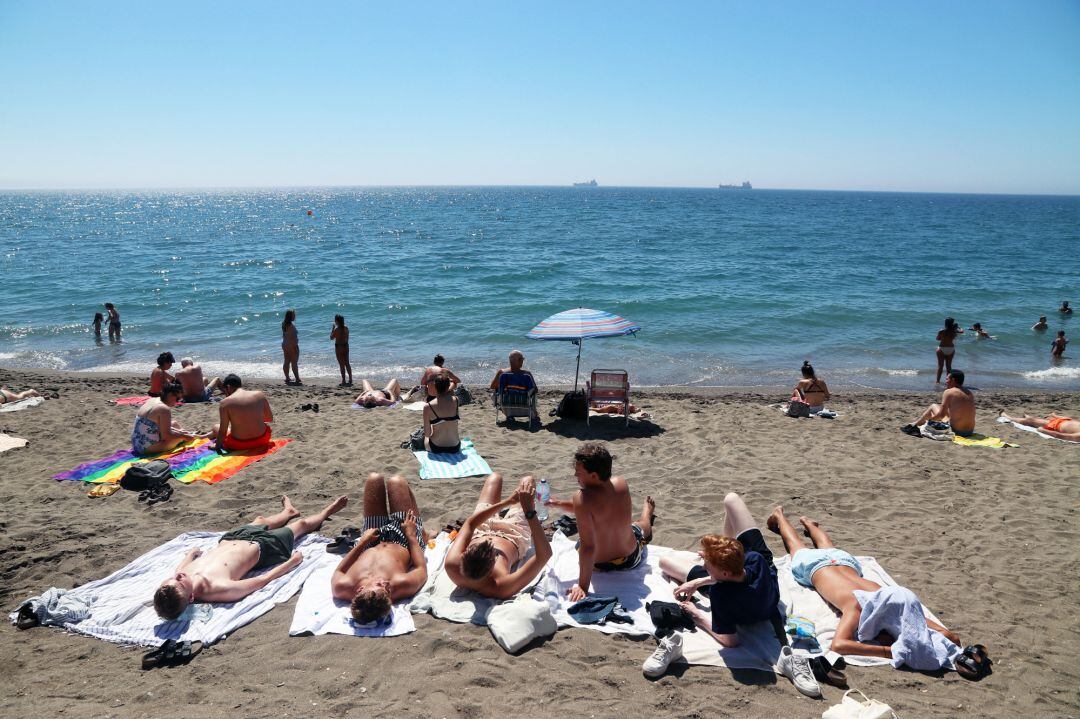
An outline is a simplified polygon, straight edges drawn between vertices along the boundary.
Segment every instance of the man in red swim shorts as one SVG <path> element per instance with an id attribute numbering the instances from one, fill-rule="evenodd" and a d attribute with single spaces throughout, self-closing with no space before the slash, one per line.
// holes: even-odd
<path id="1" fill-rule="evenodd" d="M 1026 414 L 1022 417 L 1012 417 L 1001 411 L 1001 416 L 1011 422 L 1036 428 L 1041 432 L 1053 437 L 1069 441 L 1080 442 L 1080 421 L 1064 416 L 1052 413 L 1045 417 L 1034 417 Z"/>
<path id="2" fill-rule="evenodd" d="M 226 397 L 219 405 L 219 424 L 214 426 L 213 433 L 216 438 L 215 449 L 229 451 L 260 449 L 269 445 L 271 440 L 271 430 L 268 423 L 274 421 L 268 400 L 263 392 L 242 389 L 241 380 L 236 374 L 229 374 L 222 382 L 222 389 Z"/>

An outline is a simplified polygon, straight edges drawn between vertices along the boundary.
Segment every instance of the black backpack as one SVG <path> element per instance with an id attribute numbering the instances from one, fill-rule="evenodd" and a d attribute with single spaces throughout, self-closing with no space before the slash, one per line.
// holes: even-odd
<path id="1" fill-rule="evenodd" d="M 467 405 L 473 403 L 473 397 L 471 392 L 463 385 L 459 385 L 455 390 L 454 394 L 458 401 L 458 405 Z"/>
<path id="2" fill-rule="evenodd" d="M 123 489 L 141 492 L 167 484 L 172 477 L 172 469 L 167 461 L 161 459 L 144 462 L 138 462 L 130 466 L 120 480 L 120 485 Z"/>
<path id="3" fill-rule="evenodd" d="M 573 391 L 566 393 L 555 410 L 551 414 L 564 419 L 586 419 L 588 415 L 588 407 L 584 390 Z"/>

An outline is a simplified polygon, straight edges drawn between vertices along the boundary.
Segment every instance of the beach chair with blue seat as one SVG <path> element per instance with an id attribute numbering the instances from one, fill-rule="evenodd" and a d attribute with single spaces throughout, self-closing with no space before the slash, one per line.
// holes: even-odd
<path id="1" fill-rule="evenodd" d="M 528 417 L 530 422 L 539 422 L 539 414 L 536 382 L 529 372 L 503 372 L 499 377 L 498 388 L 494 394 L 493 401 L 496 412 L 495 419 L 498 424 L 500 411 L 507 420 L 518 417 Z"/>
<path id="2" fill-rule="evenodd" d="M 591 378 L 586 383 L 586 398 L 588 408 L 622 405 L 622 414 L 628 427 L 630 400 L 629 396 L 630 388 L 627 371 L 619 369 L 595 369 L 591 374 Z M 589 421 L 587 414 L 587 426 Z"/>

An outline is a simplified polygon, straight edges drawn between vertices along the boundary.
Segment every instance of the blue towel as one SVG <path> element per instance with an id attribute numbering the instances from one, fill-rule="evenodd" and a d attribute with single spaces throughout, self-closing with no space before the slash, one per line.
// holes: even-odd
<path id="1" fill-rule="evenodd" d="M 433 454 L 426 451 L 413 451 L 414 455 L 420 464 L 419 475 L 422 480 L 441 478 L 460 478 L 476 476 L 483 476 L 491 474 L 491 470 L 488 464 L 476 451 L 471 440 L 464 437 L 461 441 L 460 452 L 452 454 Z"/>

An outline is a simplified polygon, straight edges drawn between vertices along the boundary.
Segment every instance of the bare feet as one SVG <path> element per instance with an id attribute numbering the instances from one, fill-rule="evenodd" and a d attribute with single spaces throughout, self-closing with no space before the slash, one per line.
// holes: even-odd
<path id="1" fill-rule="evenodd" d="M 647 537 L 651 539 L 652 535 L 652 527 L 656 517 L 655 508 L 655 501 L 651 496 L 647 496 L 645 502 L 639 521 L 639 523 L 646 532 Z"/>
<path id="2" fill-rule="evenodd" d="M 334 501 L 328 508 L 328 516 L 337 513 L 347 505 L 348 501 L 348 497 L 344 495 Z"/>
<path id="3" fill-rule="evenodd" d="M 780 534 L 779 522 L 784 516 L 783 507 L 778 505 L 767 518 L 766 523 L 767 528 L 774 533 Z"/>
<path id="4" fill-rule="evenodd" d="M 299 516 L 300 512 L 294 507 L 287 495 L 282 495 L 281 501 L 283 510 L 287 513 L 290 519 Z"/>
<path id="5" fill-rule="evenodd" d="M 811 537 L 811 529 L 817 529 L 819 525 L 817 522 L 805 516 L 800 516 L 799 519 L 804 528 L 803 533 L 807 538 Z"/>

